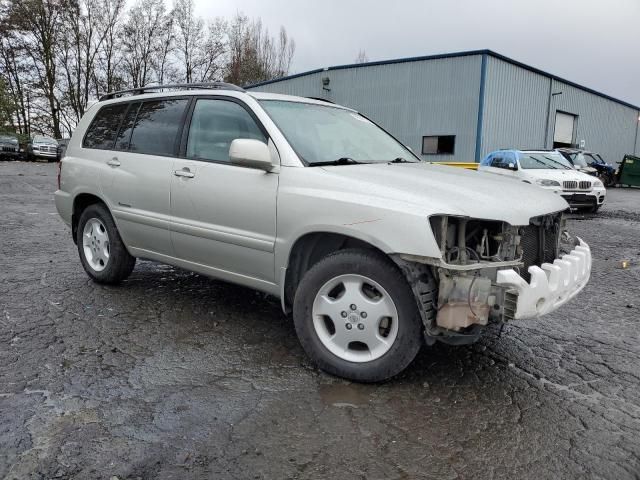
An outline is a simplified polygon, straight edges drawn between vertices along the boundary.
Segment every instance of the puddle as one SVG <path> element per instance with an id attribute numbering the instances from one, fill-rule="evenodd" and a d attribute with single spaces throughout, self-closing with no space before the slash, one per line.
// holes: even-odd
<path id="1" fill-rule="evenodd" d="M 357 408 L 368 404 L 370 399 L 370 394 L 371 388 L 363 385 L 347 384 L 322 384 L 319 388 L 320 397 L 323 404 L 340 408 Z"/>

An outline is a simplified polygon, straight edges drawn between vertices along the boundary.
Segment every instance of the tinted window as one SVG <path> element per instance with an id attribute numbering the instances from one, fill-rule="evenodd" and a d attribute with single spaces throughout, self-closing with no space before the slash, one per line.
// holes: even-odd
<path id="1" fill-rule="evenodd" d="M 503 156 L 495 156 L 491 161 L 491 166 L 495 168 L 506 168 L 505 159 Z"/>
<path id="2" fill-rule="evenodd" d="M 129 145 L 131 134 L 138 110 L 140 106 L 140 102 L 132 104 L 125 115 L 118 134 L 115 145 L 115 150 L 127 150 Z"/>
<path id="3" fill-rule="evenodd" d="M 188 102 L 188 99 L 169 99 L 156 101 L 144 102 L 138 111 L 129 146 L 131 152 L 170 156 L 174 155 L 176 138 L 181 126 L 181 121 L 184 110 Z"/>
<path id="4" fill-rule="evenodd" d="M 83 143 L 83 148 L 108 149 L 113 148 L 114 143 L 119 126 L 127 106 L 127 104 L 118 104 L 101 108 L 94 118 L 84 138 Z"/>
<path id="5" fill-rule="evenodd" d="M 193 113 L 189 131 L 186 154 L 188 158 L 229 162 L 229 148 L 232 141 L 239 138 L 248 139 L 255 139 L 266 142 L 266 138 L 253 119 L 245 109 L 236 103 L 230 101 L 207 99 L 197 100 Z"/>

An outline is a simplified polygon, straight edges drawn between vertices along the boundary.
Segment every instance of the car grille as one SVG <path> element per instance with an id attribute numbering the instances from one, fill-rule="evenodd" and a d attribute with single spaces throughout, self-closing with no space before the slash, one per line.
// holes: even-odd
<path id="1" fill-rule="evenodd" d="M 40 152 L 45 153 L 56 153 L 57 151 L 57 147 L 55 146 L 40 146 L 39 148 Z"/>
<path id="2" fill-rule="evenodd" d="M 534 218 L 528 226 L 521 229 L 521 240 L 520 244 L 522 249 L 523 255 L 522 259 L 524 264 L 520 274 L 526 281 L 530 281 L 530 275 L 527 269 L 533 265 L 539 266 L 543 263 L 551 263 L 558 257 L 559 251 L 560 215 L 549 215 L 551 216 L 538 217 Z"/>
<path id="3" fill-rule="evenodd" d="M 563 190 L 569 191 L 582 190 L 590 190 L 592 185 L 592 181 L 563 181 Z"/>
<path id="4" fill-rule="evenodd" d="M 17 147 L 6 146 L 2 146 L 2 151 L 5 152 L 15 152 L 17 151 Z"/>

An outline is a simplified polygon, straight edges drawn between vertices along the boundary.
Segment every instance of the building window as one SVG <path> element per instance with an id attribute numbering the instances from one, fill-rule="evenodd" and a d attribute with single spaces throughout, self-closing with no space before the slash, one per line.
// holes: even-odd
<path id="1" fill-rule="evenodd" d="M 424 136 L 422 139 L 422 155 L 441 154 L 454 154 L 455 148 L 455 135 L 442 135 L 440 136 Z"/>

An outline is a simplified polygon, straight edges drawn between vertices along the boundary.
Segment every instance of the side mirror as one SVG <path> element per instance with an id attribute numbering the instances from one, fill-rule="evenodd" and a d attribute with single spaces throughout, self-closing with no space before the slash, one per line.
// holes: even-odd
<path id="1" fill-rule="evenodd" d="M 267 172 L 273 170 L 273 165 L 271 161 L 271 155 L 268 147 L 264 142 L 253 139 L 234 139 L 231 144 L 229 150 L 230 163 L 234 165 L 263 170 Z"/>
<path id="2" fill-rule="evenodd" d="M 515 171 L 517 171 L 518 170 L 517 165 L 513 163 L 509 163 L 508 165 L 508 169 Z"/>

